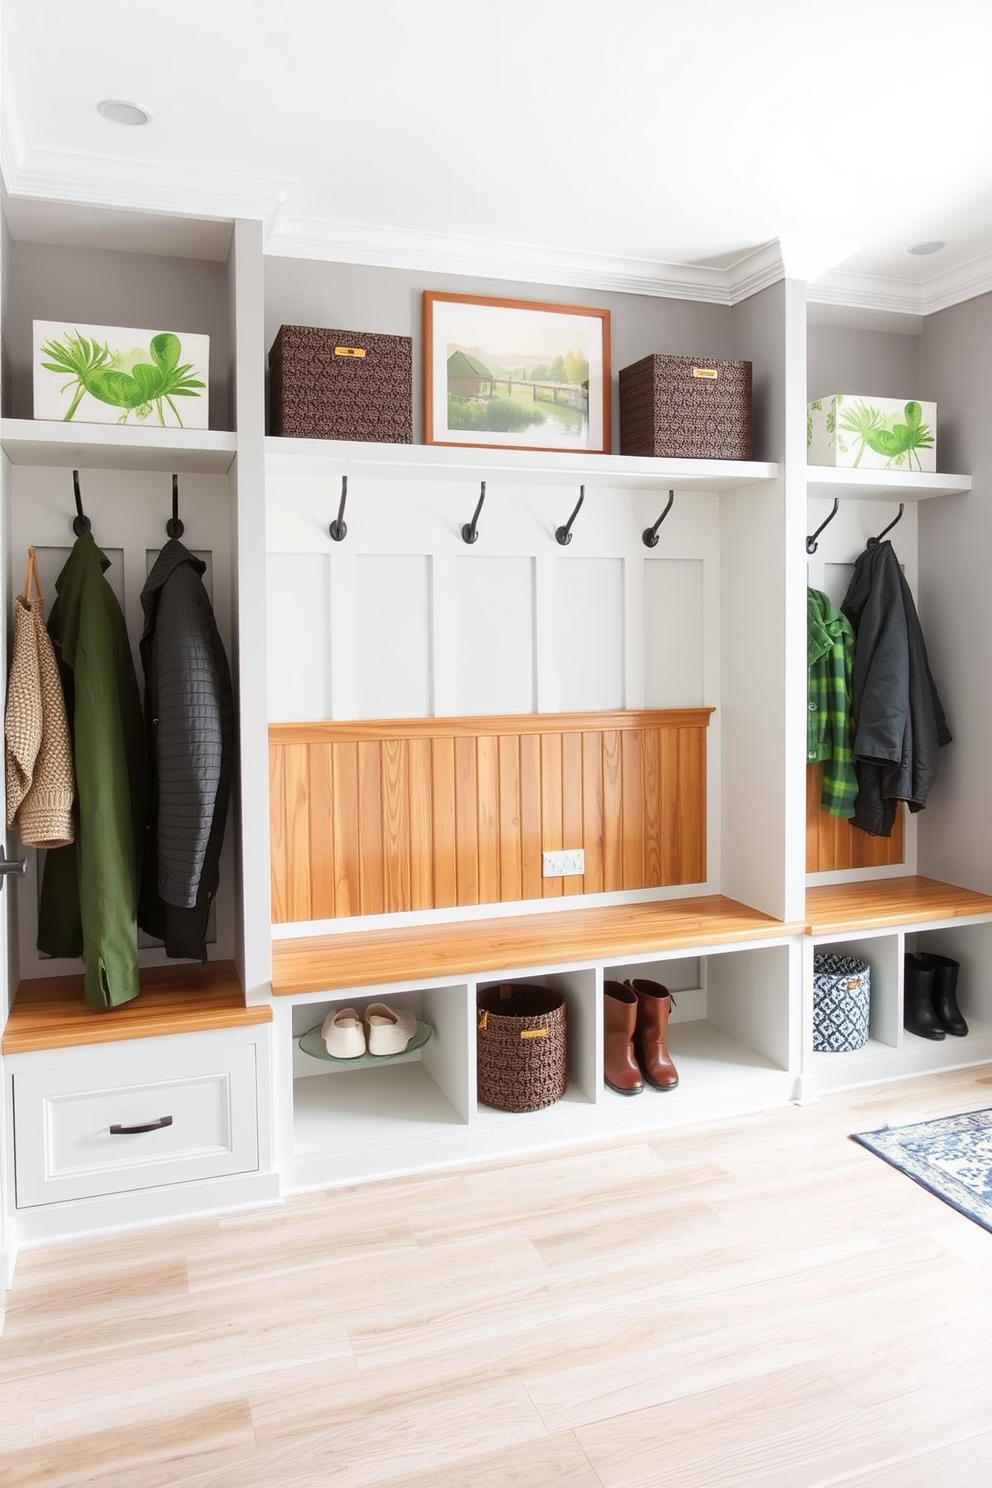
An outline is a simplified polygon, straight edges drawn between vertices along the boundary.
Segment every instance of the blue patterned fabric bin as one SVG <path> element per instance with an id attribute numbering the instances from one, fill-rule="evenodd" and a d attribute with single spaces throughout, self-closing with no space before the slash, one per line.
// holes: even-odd
<path id="1" fill-rule="evenodd" d="M 869 1027 L 870 971 L 867 962 L 853 956 L 825 953 L 814 955 L 813 1034 L 813 1049 L 822 1052 L 846 1052 L 859 1049 L 867 1043 Z"/>

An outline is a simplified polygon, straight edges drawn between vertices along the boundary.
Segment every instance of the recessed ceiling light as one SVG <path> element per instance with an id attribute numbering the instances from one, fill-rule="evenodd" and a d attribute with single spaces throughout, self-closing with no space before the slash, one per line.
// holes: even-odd
<path id="1" fill-rule="evenodd" d="M 919 256 L 925 256 L 938 252 L 946 246 L 946 242 L 939 240 L 932 240 L 917 243 L 908 247 L 907 251 L 912 254 Z"/>
<path id="2" fill-rule="evenodd" d="M 122 100 L 114 99 L 105 99 L 98 103 L 97 112 L 108 121 L 127 126 L 140 126 L 148 123 L 151 116 L 147 110 L 136 104 Z"/>

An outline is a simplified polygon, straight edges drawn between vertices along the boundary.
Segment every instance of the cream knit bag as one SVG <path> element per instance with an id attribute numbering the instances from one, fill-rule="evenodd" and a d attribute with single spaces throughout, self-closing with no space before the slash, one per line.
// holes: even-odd
<path id="1" fill-rule="evenodd" d="M 46 848 L 65 846 L 74 840 L 73 804 L 75 797 L 74 768 L 62 686 L 54 651 L 45 625 L 43 601 L 33 546 L 29 550 L 28 569 L 23 593 L 15 599 L 13 650 L 8 685 L 5 726 L 6 821 L 8 828 L 16 828 L 24 845 Z"/>

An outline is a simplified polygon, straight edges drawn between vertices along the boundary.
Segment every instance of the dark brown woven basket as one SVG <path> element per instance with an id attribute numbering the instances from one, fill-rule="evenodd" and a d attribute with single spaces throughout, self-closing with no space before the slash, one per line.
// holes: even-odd
<path id="1" fill-rule="evenodd" d="M 622 454 L 682 458 L 751 459 L 751 405 L 752 363 L 705 357 L 687 357 L 657 353 L 619 371 L 620 419 L 620 450 Z"/>
<path id="2" fill-rule="evenodd" d="M 401 443 L 412 443 L 412 338 L 309 326 L 282 325 L 269 353 L 271 429 L 276 436 Z"/>
<path id="3" fill-rule="evenodd" d="M 534 1111 L 553 1104 L 564 1095 L 566 1087 L 566 1007 L 562 995 L 539 986 L 511 983 L 478 991 L 477 1047 L 478 1101 L 496 1109 L 511 1112 Z"/>

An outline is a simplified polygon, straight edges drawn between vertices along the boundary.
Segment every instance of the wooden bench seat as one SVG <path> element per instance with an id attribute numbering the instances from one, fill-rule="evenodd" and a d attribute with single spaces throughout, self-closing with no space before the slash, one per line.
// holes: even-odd
<path id="1" fill-rule="evenodd" d="M 608 962 L 676 950 L 693 951 L 718 944 L 771 939 L 803 933 L 803 925 L 783 923 L 724 896 L 712 896 L 453 922 L 282 939 L 273 942 L 272 991 L 278 996 L 523 969 L 549 969 L 576 962 Z"/>
<path id="2" fill-rule="evenodd" d="M 873 880 L 825 885 L 808 888 L 806 896 L 806 934 L 813 936 L 853 933 L 869 929 L 952 920 L 992 914 L 992 896 L 916 875 Z"/>
<path id="3" fill-rule="evenodd" d="M 2 1037 L 2 1053 L 8 1055 L 40 1050 L 217 1029 L 272 1021 L 272 1009 L 266 1004 L 247 1006 L 233 961 L 146 968 L 140 972 L 141 995 L 115 1009 L 95 1009 L 83 1003 L 83 979 L 81 974 L 21 981 Z"/>

